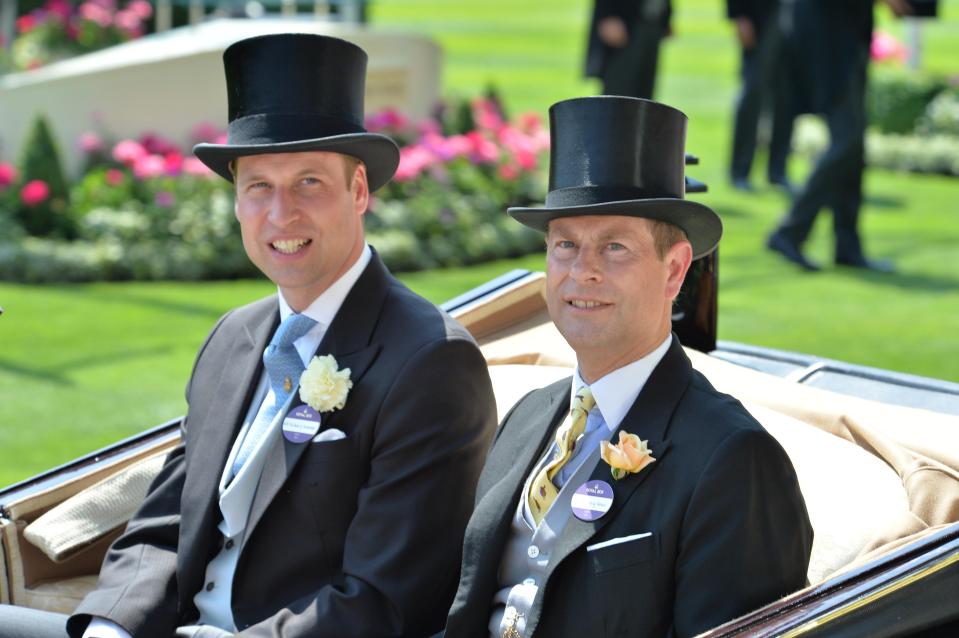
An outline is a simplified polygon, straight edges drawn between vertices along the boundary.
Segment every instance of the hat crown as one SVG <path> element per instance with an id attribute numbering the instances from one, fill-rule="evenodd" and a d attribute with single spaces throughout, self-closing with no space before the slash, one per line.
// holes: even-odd
<path id="1" fill-rule="evenodd" d="M 550 110 L 551 154 L 547 207 L 655 198 L 683 198 L 685 193 L 685 142 L 687 118 L 681 111 L 660 103 L 642 99 L 616 96 L 598 96 L 566 100 L 553 105 Z"/>
<path id="2" fill-rule="evenodd" d="M 229 132 L 232 143 L 279 142 L 364 131 L 364 102 L 367 55 L 360 47 L 341 39 L 313 34 L 294 34 L 265 35 L 242 40 L 228 47 L 224 53 L 224 65 L 227 85 Z M 261 128 L 266 127 L 265 120 L 269 121 L 269 140 L 260 140 Z"/>

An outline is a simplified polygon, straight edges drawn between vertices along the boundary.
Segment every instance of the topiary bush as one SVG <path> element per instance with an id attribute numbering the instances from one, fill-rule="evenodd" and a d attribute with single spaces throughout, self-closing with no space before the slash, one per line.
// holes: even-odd
<path id="1" fill-rule="evenodd" d="M 62 168 L 59 152 L 46 119 L 43 115 L 37 115 L 27 136 L 19 161 L 20 177 L 19 186 L 20 200 L 15 209 L 15 215 L 20 224 L 30 235 L 44 237 L 74 238 L 76 234 L 75 224 L 70 212 L 69 190 Z"/>
<path id="2" fill-rule="evenodd" d="M 897 73 L 877 73 L 870 78 L 867 94 L 867 114 L 869 125 L 884 133 L 892 133 L 903 134 L 912 132 L 932 99 L 948 86 L 944 78 L 933 76 Z"/>

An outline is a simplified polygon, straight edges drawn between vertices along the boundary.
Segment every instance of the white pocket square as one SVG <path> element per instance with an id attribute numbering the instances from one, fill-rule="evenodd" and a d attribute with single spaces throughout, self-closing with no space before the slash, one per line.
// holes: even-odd
<path id="1" fill-rule="evenodd" d="M 641 533 L 612 539 L 587 546 L 586 550 L 588 552 L 600 549 L 614 545 L 620 544 L 637 540 L 651 536 L 652 532 Z"/>
<path id="2" fill-rule="evenodd" d="M 345 433 L 339 429 L 331 428 L 332 429 L 323 430 L 312 439 L 313 443 L 334 441 L 346 438 Z"/>

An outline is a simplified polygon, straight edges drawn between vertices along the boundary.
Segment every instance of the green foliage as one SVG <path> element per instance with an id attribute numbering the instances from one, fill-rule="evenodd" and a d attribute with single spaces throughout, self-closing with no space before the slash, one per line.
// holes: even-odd
<path id="1" fill-rule="evenodd" d="M 931 101 L 917 123 L 916 130 L 920 135 L 948 135 L 959 138 L 959 88 L 954 88 L 941 92 Z"/>
<path id="2" fill-rule="evenodd" d="M 68 185 L 64 176 L 57 147 L 46 119 L 43 115 L 38 115 L 35 119 L 25 141 L 19 164 L 21 175 L 20 182 L 21 186 L 37 180 L 43 182 L 49 190 L 49 195 L 42 201 L 32 205 L 22 202 L 16 208 L 16 216 L 23 228 L 31 235 L 44 237 L 48 236 L 70 238 L 75 235 L 75 224 L 70 214 Z"/>
<path id="3" fill-rule="evenodd" d="M 867 96 L 867 111 L 869 124 L 884 133 L 895 133 L 902 134 L 912 132 L 932 99 L 948 86 L 943 78 L 925 75 L 897 73 L 882 74 L 876 73 L 870 79 Z"/>

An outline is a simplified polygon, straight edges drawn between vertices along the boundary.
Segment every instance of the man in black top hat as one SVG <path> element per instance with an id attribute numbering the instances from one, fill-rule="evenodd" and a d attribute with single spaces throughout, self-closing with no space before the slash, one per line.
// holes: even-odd
<path id="1" fill-rule="evenodd" d="M 201 348 L 186 390 L 189 407 L 183 426 L 183 443 L 170 454 L 141 508 L 107 553 L 97 586 L 65 624 L 70 636 L 161 638 L 184 636 L 420 637 L 440 630 L 455 589 L 463 535 L 481 463 L 495 424 L 495 405 L 484 359 L 466 330 L 394 279 L 364 240 L 362 221 L 371 191 L 389 181 L 399 160 L 393 141 L 362 129 L 366 53 L 346 41 L 314 35 L 274 35 L 239 41 L 224 52 L 229 99 L 229 143 L 196 147 L 197 156 L 236 186 L 236 212 L 248 256 L 278 287 L 278 294 L 229 312 L 221 318 Z M 0 610 L 0 636 L 64 636 L 64 617 Z"/>
<path id="2" fill-rule="evenodd" d="M 577 355 L 575 375 L 527 395 L 514 406 L 498 430 L 480 478 L 474 511 L 466 530 L 460 584 L 445 630 L 446 638 L 627 636 L 692 636 L 804 586 L 813 535 L 793 467 L 783 449 L 734 398 L 719 393 L 691 365 L 670 327 L 671 308 L 692 259 L 712 252 L 721 236 L 721 221 L 709 207 L 684 199 L 685 115 L 671 107 L 644 100 L 604 96 L 563 101 L 552 106 L 550 188 L 544 208 L 510 208 L 510 216 L 547 234 L 547 307 L 555 325 Z"/>

